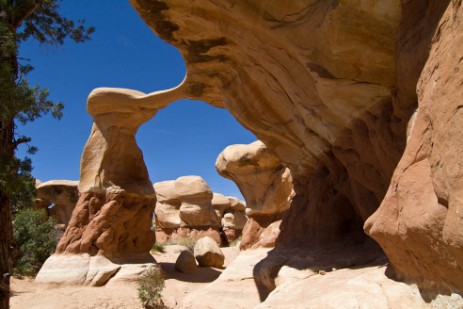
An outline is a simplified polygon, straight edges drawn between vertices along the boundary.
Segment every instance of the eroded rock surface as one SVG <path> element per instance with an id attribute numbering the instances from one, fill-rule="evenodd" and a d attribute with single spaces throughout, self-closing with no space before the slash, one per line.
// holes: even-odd
<path id="1" fill-rule="evenodd" d="M 254 133 L 290 170 L 296 194 L 287 213 L 282 218 L 276 248 L 289 246 L 318 247 L 347 240 L 360 243 L 365 240 L 363 224 L 377 209 L 387 192 L 393 172 L 405 148 L 408 121 L 418 105 L 417 84 L 419 78 L 420 106 L 411 134 L 409 148 L 397 172 L 382 208 L 366 225 L 367 232 L 379 241 L 389 256 L 398 276 L 423 284 L 428 280 L 433 287 L 462 290 L 461 245 L 462 239 L 458 193 L 459 179 L 457 158 L 459 141 L 458 104 L 461 100 L 461 39 L 461 0 L 408 1 L 389 0 L 383 1 L 322 1 L 266 2 L 257 0 L 245 1 L 207 1 L 195 2 L 130 0 L 140 15 L 159 36 L 179 49 L 187 64 L 187 75 L 184 83 L 189 90 L 190 98 L 203 100 L 213 105 L 227 108 L 239 122 Z M 412 223 L 404 218 L 417 217 L 416 199 L 404 199 L 406 195 L 419 197 L 424 216 Z M 424 188 L 410 182 L 418 179 Z M 437 258 L 440 250 L 445 258 Z"/>
<path id="2" fill-rule="evenodd" d="M 273 154 L 261 141 L 257 141 L 248 145 L 233 145 L 226 147 L 216 160 L 216 167 L 219 174 L 234 181 L 242 193 L 246 201 L 246 214 L 249 218 L 249 220 L 244 228 L 243 238 L 240 245 L 243 249 L 251 247 L 266 246 L 274 246 L 279 230 L 279 223 L 272 225 L 274 233 L 267 233 L 274 236 L 273 241 L 267 236 L 265 243 L 259 241 L 261 235 L 266 229 L 270 225 L 276 221 L 280 221 L 284 212 L 288 211 L 294 195 L 292 180 L 290 170 L 283 165 L 280 159 Z"/>
<path id="3" fill-rule="evenodd" d="M 46 208 L 48 215 L 53 216 L 56 220 L 58 224 L 68 224 L 75 206 L 78 199 L 78 187 L 79 181 L 59 180 L 53 180 L 45 182 L 41 182 L 36 185 L 37 193 L 37 198 L 35 207 L 40 208 Z"/>
<path id="4" fill-rule="evenodd" d="M 155 115 L 158 110 L 177 98 L 181 88 L 147 94 L 132 90 L 104 88 L 95 89 L 89 96 L 86 108 L 95 120 L 81 159 L 81 175 L 78 189 L 80 196 L 68 226 L 57 247 L 55 254 L 47 260 L 36 279 L 38 282 L 104 285 L 111 277 L 116 276 L 122 263 L 133 263 L 142 265 L 154 261 L 149 252 L 155 241 L 155 233 L 151 230 L 152 220 L 156 199 L 141 152 L 136 143 L 135 134 L 140 126 Z M 59 274 L 63 271 L 63 267 L 67 267 L 66 279 L 61 280 Z M 139 269 L 133 273 L 140 273 Z"/>
<path id="5" fill-rule="evenodd" d="M 213 193 L 207 183 L 200 176 L 183 176 L 175 180 L 159 182 L 154 184 L 154 188 L 156 192 L 157 200 L 155 212 L 156 214 L 157 234 L 161 243 L 169 240 L 176 241 L 182 237 L 198 239 L 204 236 L 211 236 L 218 244 L 222 244 L 221 233 L 225 232 L 224 236 L 227 237 L 227 243 L 240 236 L 244 225 L 247 219 L 244 214 L 245 206 L 239 199 L 232 197 L 227 197 L 221 194 Z"/>
<path id="6" fill-rule="evenodd" d="M 461 111 L 463 99 L 463 7 L 459 1 L 451 1 L 441 19 L 435 33 L 428 33 L 417 27 L 423 38 L 433 36 L 431 48 L 417 85 L 419 107 L 410 124 L 410 133 L 407 148 L 394 174 L 388 191 L 379 209 L 365 224 L 366 231 L 380 243 L 390 259 L 392 269 L 396 276 L 407 281 L 418 282 L 421 288 L 447 291 L 463 291 L 463 171 L 461 167 L 463 148 L 461 141 L 463 137 L 463 115 Z M 427 12 L 426 24 L 436 23 L 445 5 L 435 1 L 433 5 L 426 6 L 417 3 L 408 7 L 408 10 Z"/>

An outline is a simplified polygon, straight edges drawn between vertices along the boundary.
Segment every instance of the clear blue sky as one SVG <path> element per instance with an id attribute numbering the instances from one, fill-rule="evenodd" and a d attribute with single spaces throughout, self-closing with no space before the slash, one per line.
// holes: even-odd
<path id="1" fill-rule="evenodd" d="M 92 118 L 86 113 L 86 99 L 91 90 L 98 87 L 117 87 L 135 89 L 146 93 L 175 86 L 181 82 L 185 74 L 185 64 L 178 50 L 159 39 L 145 24 L 126 0 L 62 0 L 61 12 L 69 18 L 86 20 L 86 24 L 97 27 L 92 40 L 82 44 L 76 44 L 70 41 L 60 47 L 39 46 L 34 42 L 23 43 L 19 57 L 28 58 L 35 69 L 27 76 L 32 85 L 38 84 L 50 90 L 50 98 L 65 103 L 64 116 L 59 122 L 48 116 L 20 128 L 20 133 L 32 137 L 32 144 L 40 149 L 33 157 L 33 176 L 42 181 L 57 179 L 78 180 L 81 153 L 91 130 Z M 219 153 L 229 144 L 250 143 L 257 138 L 245 129 L 225 109 L 219 109 L 198 101 L 181 100 L 162 110 L 149 122 L 142 126 L 137 135 L 138 143 L 143 152 L 152 182 L 174 179 L 184 175 L 198 175 L 203 177 L 215 192 L 241 197 L 236 185 L 217 174 L 214 163 Z M 22 149 L 18 154 L 25 154 Z"/>

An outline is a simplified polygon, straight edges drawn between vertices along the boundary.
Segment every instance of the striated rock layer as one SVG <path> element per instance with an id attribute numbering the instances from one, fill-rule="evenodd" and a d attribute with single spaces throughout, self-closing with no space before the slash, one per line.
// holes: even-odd
<path id="1" fill-rule="evenodd" d="M 239 1 L 217 0 L 194 2 L 169 0 L 130 0 L 140 15 L 159 36 L 179 49 L 187 63 L 187 75 L 182 85 L 188 92 L 188 97 L 202 100 L 229 110 L 239 122 L 254 133 L 290 169 L 296 195 L 280 226 L 277 248 L 294 245 L 312 247 L 346 240 L 364 242 L 363 224 L 376 210 L 385 195 L 395 168 L 405 148 L 407 123 L 418 104 L 416 86 L 419 78 L 420 108 L 411 131 L 410 144 L 379 212 L 366 223 L 366 229 L 384 248 L 397 275 L 425 286 L 428 280 L 432 287 L 462 290 L 462 244 L 458 157 L 459 131 L 458 112 L 461 101 L 461 21 L 461 0 L 404 1 L 395 0 L 375 1 L 338 0 L 334 1 Z M 423 187 L 412 181 L 419 180 Z"/>
<path id="2" fill-rule="evenodd" d="M 181 87 L 170 90 L 152 93 L 147 95 L 133 90 L 101 88 L 93 91 L 88 98 L 87 109 L 94 119 L 92 130 L 83 152 L 81 160 L 81 171 L 79 187 L 79 197 L 68 226 L 57 247 L 55 254 L 47 260 L 36 278 L 37 282 L 103 285 L 113 277 L 122 280 L 126 278 L 134 278 L 144 269 L 143 263 L 150 263 L 154 261 L 149 252 L 155 241 L 155 234 L 151 229 L 152 219 L 156 201 L 156 196 L 148 175 L 141 151 L 136 144 L 135 135 L 140 126 L 155 115 L 158 110 L 164 107 L 182 91 Z M 120 266 L 124 263 L 142 263 L 134 269 Z M 60 275 L 64 270 L 68 271 L 64 278 Z"/>

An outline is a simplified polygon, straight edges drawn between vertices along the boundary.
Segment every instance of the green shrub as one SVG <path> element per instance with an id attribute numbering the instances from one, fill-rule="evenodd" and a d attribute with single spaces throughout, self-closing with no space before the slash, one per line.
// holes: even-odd
<path id="1" fill-rule="evenodd" d="M 55 222 L 52 218 L 48 218 L 44 209 L 37 210 L 28 208 L 20 210 L 14 215 L 13 226 L 14 229 L 13 233 L 15 252 L 13 262 L 16 275 L 27 275 L 31 276 L 36 274 L 44 262 L 54 251 L 58 239 L 54 230 Z"/>
<path id="2" fill-rule="evenodd" d="M 164 277 L 161 268 L 158 266 L 149 266 L 140 278 L 139 283 L 138 292 L 138 296 L 142 303 L 145 308 L 165 308 L 162 301 L 161 297 L 161 293 L 165 285 L 164 281 Z"/>
<path id="3" fill-rule="evenodd" d="M 177 241 L 177 245 L 181 245 L 187 247 L 189 250 L 193 252 L 195 245 L 197 241 L 197 239 L 193 237 L 179 237 Z"/>
<path id="4" fill-rule="evenodd" d="M 162 253 L 166 252 L 165 251 L 164 245 L 159 243 L 155 243 L 152 248 L 151 251 L 153 253 L 158 253 L 156 252 Z"/>

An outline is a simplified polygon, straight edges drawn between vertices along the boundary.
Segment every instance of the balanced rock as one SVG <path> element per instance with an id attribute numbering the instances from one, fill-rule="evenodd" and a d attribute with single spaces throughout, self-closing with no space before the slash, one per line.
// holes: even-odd
<path id="1" fill-rule="evenodd" d="M 214 193 L 212 201 L 212 206 L 220 218 L 224 236 L 226 237 L 228 243 L 232 242 L 239 238 L 242 234 L 242 231 L 248 219 L 245 213 L 246 205 L 242 201 L 237 198 L 229 196 L 225 196 L 218 193 Z"/>
<path id="2" fill-rule="evenodd" d="M 254 246 L 260 246 L 259 237 L 268 225 L 280 218 L 283 213 L 289 208 L 294 195 L 291 174 L 288 168 L 283 165 L 280 159 L 273 154 L 261 141 L 257 141 L 248 145 L 233 145 L 226 147 L 218 157 L 216 163 L 216 168 L 221 175 L 234 181 L 240 189 L 246 201 L 246 215 L 250 218 L 248 224 L 245 228 L 241 244 L 241 248 L 248 248 Z M 244 223 L 243 217 L 239 215 L 235 216 L 226 215 L 222 220 L 224 226 L 238 222 Z"/>
<path id="3" fill-rule="evenodd" d="M 50 181 L 37 183 L 36 187 L 37 191 L 37 198 L 35 207 L 40 208 L 45 208 L 50 216 L 53 216 L 56 220 L 58 224 L 68 224 L 75 206 L 78 199 L 78 187 L 79 181 L 59 180 L 52 180 Z"/>
<path id="4" fill-rule="evenodd" d="M 197 266 L 195 257 L 191 251 L 189 250 L 183 250 L 179 255 L 175 263 L 175 269 L 183 273 L 192 273 L 196 271 Z"/>
<path id="5" fill-rule="evenodd" d="M 199 266 L 212 267 L 217 267 L 219 268 L 223 266 L 225 258 L 220 248 L 217 244 L 212 238 L 208 237 L 203 237 L 198 240 L 195 245 L 194 250 L 194 256 L 198 262 Z"/>

